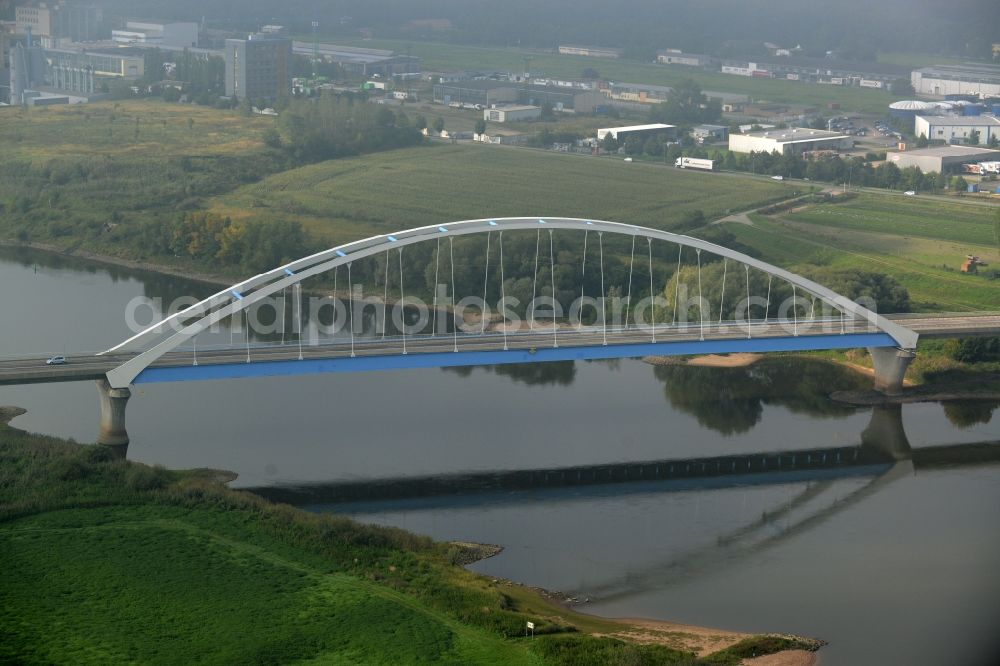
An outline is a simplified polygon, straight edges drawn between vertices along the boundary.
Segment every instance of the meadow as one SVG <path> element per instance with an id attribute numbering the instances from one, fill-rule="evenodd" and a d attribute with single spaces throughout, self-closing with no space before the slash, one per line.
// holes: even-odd
<path id="1" fill-rule="evenodd" d="M 751 215 L 752 224 L 729 223 L 725 226 L 737 239 L 767 261 L 805 272 L 814 267 L 876 271 L 892 276 L 909 290 L 913 311 L 938 311 L 997 310 L 1000 306 L 1000 285 L 987 274 L 967 275 L 958 271 L 967 254 L 976 254 L 995 267 L 1000 260 L 1000 252 L 993 238 L 993 207 L 927 198 L 912 199 L 888 194 L 865 193 L 854 199 L 839 203 L 820 203 L 773 216 Z"/>
<path id="2" fill-rule="evenodd" d="M 551 604 L 530 590 L 470 573 L 458 565 L 466 559 L 460 548 L 394 529 L 364 526 L 337 516 L 311 514 L 224 488 L 225 475 L 208 470 L 172 471 L 121 460 L 104 448 L 31 435 L 5 425 L 0 411 L 0 566 L 5 573 L 0 591 L 0 663 L 266 664 L 296 662 L 323 664 L 387 664 L 431 662 L 447 664 L 738 664 L 742 656 L 817 645 L 770 637 L 749 637 L 702 659 L 684 649 L 592 636 L 629 630 L 629 625 L 576 614 Z M 523 636 L 528 619 L 537 624 L 534 638 Z"/>

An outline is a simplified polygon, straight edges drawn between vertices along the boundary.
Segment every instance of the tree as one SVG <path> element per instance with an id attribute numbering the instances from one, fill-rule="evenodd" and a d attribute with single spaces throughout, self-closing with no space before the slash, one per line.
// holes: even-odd
<path id="1" fill-rule="evenodd" d="M 957 175 L 952 180 L 952 187 L 955 191 L 962 192 L 966 191 L 968 184 L 966 180 L 963 176 Z"/>
<path id="2" fill-rule="evenodd" d="M 900 78 L 891 82 L 889 87 L 890 91 L 893 95 L 906 96 L 915 94 L 915 91 L 909 79 L 904 78 Z"/>
<path id="3" fill-rule="evenodd" d="M 969 134 L 966 141 L 969 145 L 979 145 L 980 141 L 981 134 L 979 130 L 972 129 Z"/>
<path id="4" fill-rule="evenodd" d="M 178 88 L 172 87 L 166 87 L 163 91 L 163 97 L 164 101 L 174 103 L 179 101 L 181 97 L 181 92 Z"/>
<path id="5" fill-rule="evenodd" d="M 544 101 L 541 107 L 541 111 L 540 118 L 544 120 L 550 120 L 554 119 L 554 111 L 553 107 L 551 103 L 547 101 Z"/>
<path id="6" fill-rule="evenodd" d="M 618 152 L 619 144 L 615 137 L 609 132 L 608 132 L 602 140 L 601 143 L 601 148 L 604 152 L 609 153 Z"/>
<path id="7" fill-rule="evenodd" d="M 475 128 L 475 132 L 480 135 L 485 134 L 487 126 L 485 119 L 480 119 L 476 121 Z"/>
<path id="8" fill-rule="evenodd" d="M 1000 148 L 1000 136 L 994 133 L 993 135 L 992 133 L 988 142 L 988 147 L 992 149 L 996 149 Z"/>
<path id="9" fill-rule="evenodd" d="M 929 145 L 929 141 L 924 133 L 922 133 L 917 137 L 916 144 L 916 148 L 925 148 Z"/>
<path id="10" fill-rule="evenodd" d="M 282 144 L 280 135 L 275 128 L 272 127 L 265 130 L 262 135 L 262 139 L 265 145 L 271 148 L 281 148 Z"/>
<path id="11" fill-rule="evenodd" d="M 593 80 L 601 78 L 598 72 L 595 68 L 587 67 L 582 72 L 581 78 L 588 80 Z"/>
<path id="12" fill-rule="evenodd" d="M 444 131 L 445 125 L 444 118 L 440 116 L 435 119 L 433 126 L 434 131 L 440 134 Z"/>
<path id="13" fill-rule="evenodd" d="M 422 131 L 428 127 L 428 122 L 425 116 L 421 114 L 418 114 L 415 119 L 414 125 L 416 129 Z"/>
<path id="14" fill-rule="evenodd" d="M 717 121 L 721 116 L 721 105 L 716 101 L 709 102 L 703 93 L 699 84 L 694 79 L 684 79 L 674 87 L 666 102 L 654 106 L 650 114 L 650 120 L 654 122 L 666 122 L 676 124 L 690 124 Z"/>

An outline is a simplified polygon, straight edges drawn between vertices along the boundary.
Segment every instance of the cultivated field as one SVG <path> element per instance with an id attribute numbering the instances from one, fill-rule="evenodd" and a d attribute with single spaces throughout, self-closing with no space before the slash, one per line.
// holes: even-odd
<path id="1" fill-rule="evenodd" d="M 160 101 L 123 101 L 56 107 L 16 107 L 0 108 L 0 140 L 4 160 L 26 159 L 38 164 L 50 159 L 106 156 L 154 159 L 171 156 L 227 155 L 255 150 L 262 146 L 260 135 L 264 129 L 275 126 L 274 118 L 246 117 L 235 111 L 225 111 L 193 105 L 166 104 Z"/>
<path id="2" fill-rule="evenodd" d="M 333 243 L 415 226 L 472 218 L 511 216 L 567 216 L 629 222 L 667 230 L 677 224 L 686 213 L 701 209 L 709 218 L 722 216 L 731 210 L 744 210 L 789 195 L 795 186 L 735 175 L 694 173 L 663 166 L 507 147 L 433 144 L 434 145 L 321 163 L 283 172 L 209 201 L 209 209 L 235 218 L 284 219 L 297 220 L 314 233 Z"/>

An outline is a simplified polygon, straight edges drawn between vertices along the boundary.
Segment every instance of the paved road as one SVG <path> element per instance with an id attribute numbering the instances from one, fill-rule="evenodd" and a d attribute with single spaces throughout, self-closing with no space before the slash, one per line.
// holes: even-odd
<path id="1" fill-rule="evenodd" d="M 69 356 L 67 365 L 47 366 L 44 358 L 25 358 L 0 361 L 0 385 L 101 379 L 108 371 L 133 357 L 128 353 L 105 356 Z M 1000 335 L 1000 314 L 952 315 L 895 315 L 890 317 L 927 338 L 967 337 L 981 335 Z M 357 338 L 354 345 L 354 353 L 358 356 L 394 355 L 403 352 L 403 338 Z M 299 359 L 299 348 L 295 342 L 283 345 L 259 343 L 250 346 L 250 361 L 284 361 Z M 456 343 L 453 336 L 441 334 L 435 336 L 409 336 L 406 340 L 407 353 L 452 352 Z M 556 333 L 561 347 L 602 345 L 606 334 L 599 328 L 589 327 L 582 330 L 561 329 Z M 460 351 L 490 351 L 504 349 L 503 333 L 492 332 L 485 335 L 458 335 L 457 344 Z M 533 332 L 512 333 L 508 337 L 508 345 L 512 350 L 548 347 L 554 343 L 552 329 L 537 329 Z M 199 349 L 198 360 L 202 365 L 247 363 L 247 349 L 229 347 L 222 349 Z M 340 358 L 351 356 L 350 340 L 339 340 L 333 343 L 302 347 L 302 356 L 309 359 Z M 697 323 L 682 327 L 658 328 L 655 340 L 677 342 L 699 340 L 702 332 Z M 628 330 L 609 330 L 606 337 L 609 345 L 652 342 L 651 329 L 634 329 Z M 740 339 L 747 335 L 746 325 L 719 327 L 706 325 L 703 336 L 707 340 Z M 757 338 L 787 336 L 791 332 L 784 326 L 772 322 L 751 324 L 750 335 Z M 798 329 L 799 336 L 841 332 L 840 320 L 830 320 L 825 325 L 800 322 Z M 150 367 L 173 367 L 190 365 L 193 361 L 192 350 L 168 353 Z M 863 324 L 847 322 L 843 330 L 847 333 L 872 332 Z"/>

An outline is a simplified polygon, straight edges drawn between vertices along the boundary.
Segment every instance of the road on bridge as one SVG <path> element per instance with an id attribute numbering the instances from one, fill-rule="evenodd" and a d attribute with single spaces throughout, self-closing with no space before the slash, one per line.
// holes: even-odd
<path id="1" fill-rule="evenodd" d="M 0 361 L 0 385 L 91 380 L 103 378 L 108 371 L 133 358 L 132 353 L 105 355 L 68 356 L 66 365 L 46 365 L 46 358 L 23 358 Z M 946 315 L 890 315 L 890 319 L 910 328 L 926 338 L 938 338 L 1000 335 L 1000 314 L 950 314 Z M 353 345 L 356 356 L 389 356 L 403 353 L 403 337 L 358 337 Z M 453 334 L 406 336 L 406 349 L 409 354 L 453 352 L 456 344 Z M 300 358 L 297 341 L 282 345 L 266 343 L 250 344 L 250 361 L 292 361 Z M 561 328 L 556 331 L 560 347 L 603 345 L 605 333 L 598 326 L 581 329 Z M 551 328 L 538 327 L 532 332 L 509 333 L 508 348 L 520 350 L 552 347 L 554 335 Z M 458 334 L 458 350 L 466 352 L 503 350 L 504 336 L 496 331 L 485 334 Z M 197 359 L 202 366 L 247 363 L 247 347 L 198 350 Z M 349 338 L 316 345 L 304 345 L 301 350 L 303 359 L 327 359 L 350 357 L 351 345 Z M 663 326 L 656 329 L 656 342 L 685 342 L 701 340 L 701 326 L 696 323 L 683 326 Z M 607 345 L 650 343 L 653 331 L 649 327 L 607 331 Z M 705 324 L 704 340 L 742 339 L 746 337 L 747 329 L 745 323 L 719 326 Z M 193 350 L 169 352 L 149 367 L 176 367 L 192 365 L 194 360 Z M 754 338 L 788 336 L 788 323 L 751 323 L 750 332 Z M 847 321 L 843 332 L 850 334 L 871 332 L 867 323 Z M 798 322 L 800 338 L 818 334 L 811 319 Z M 840 333 L 840 320 L 827 321 L 832 329 L 820 333 Z"/>

